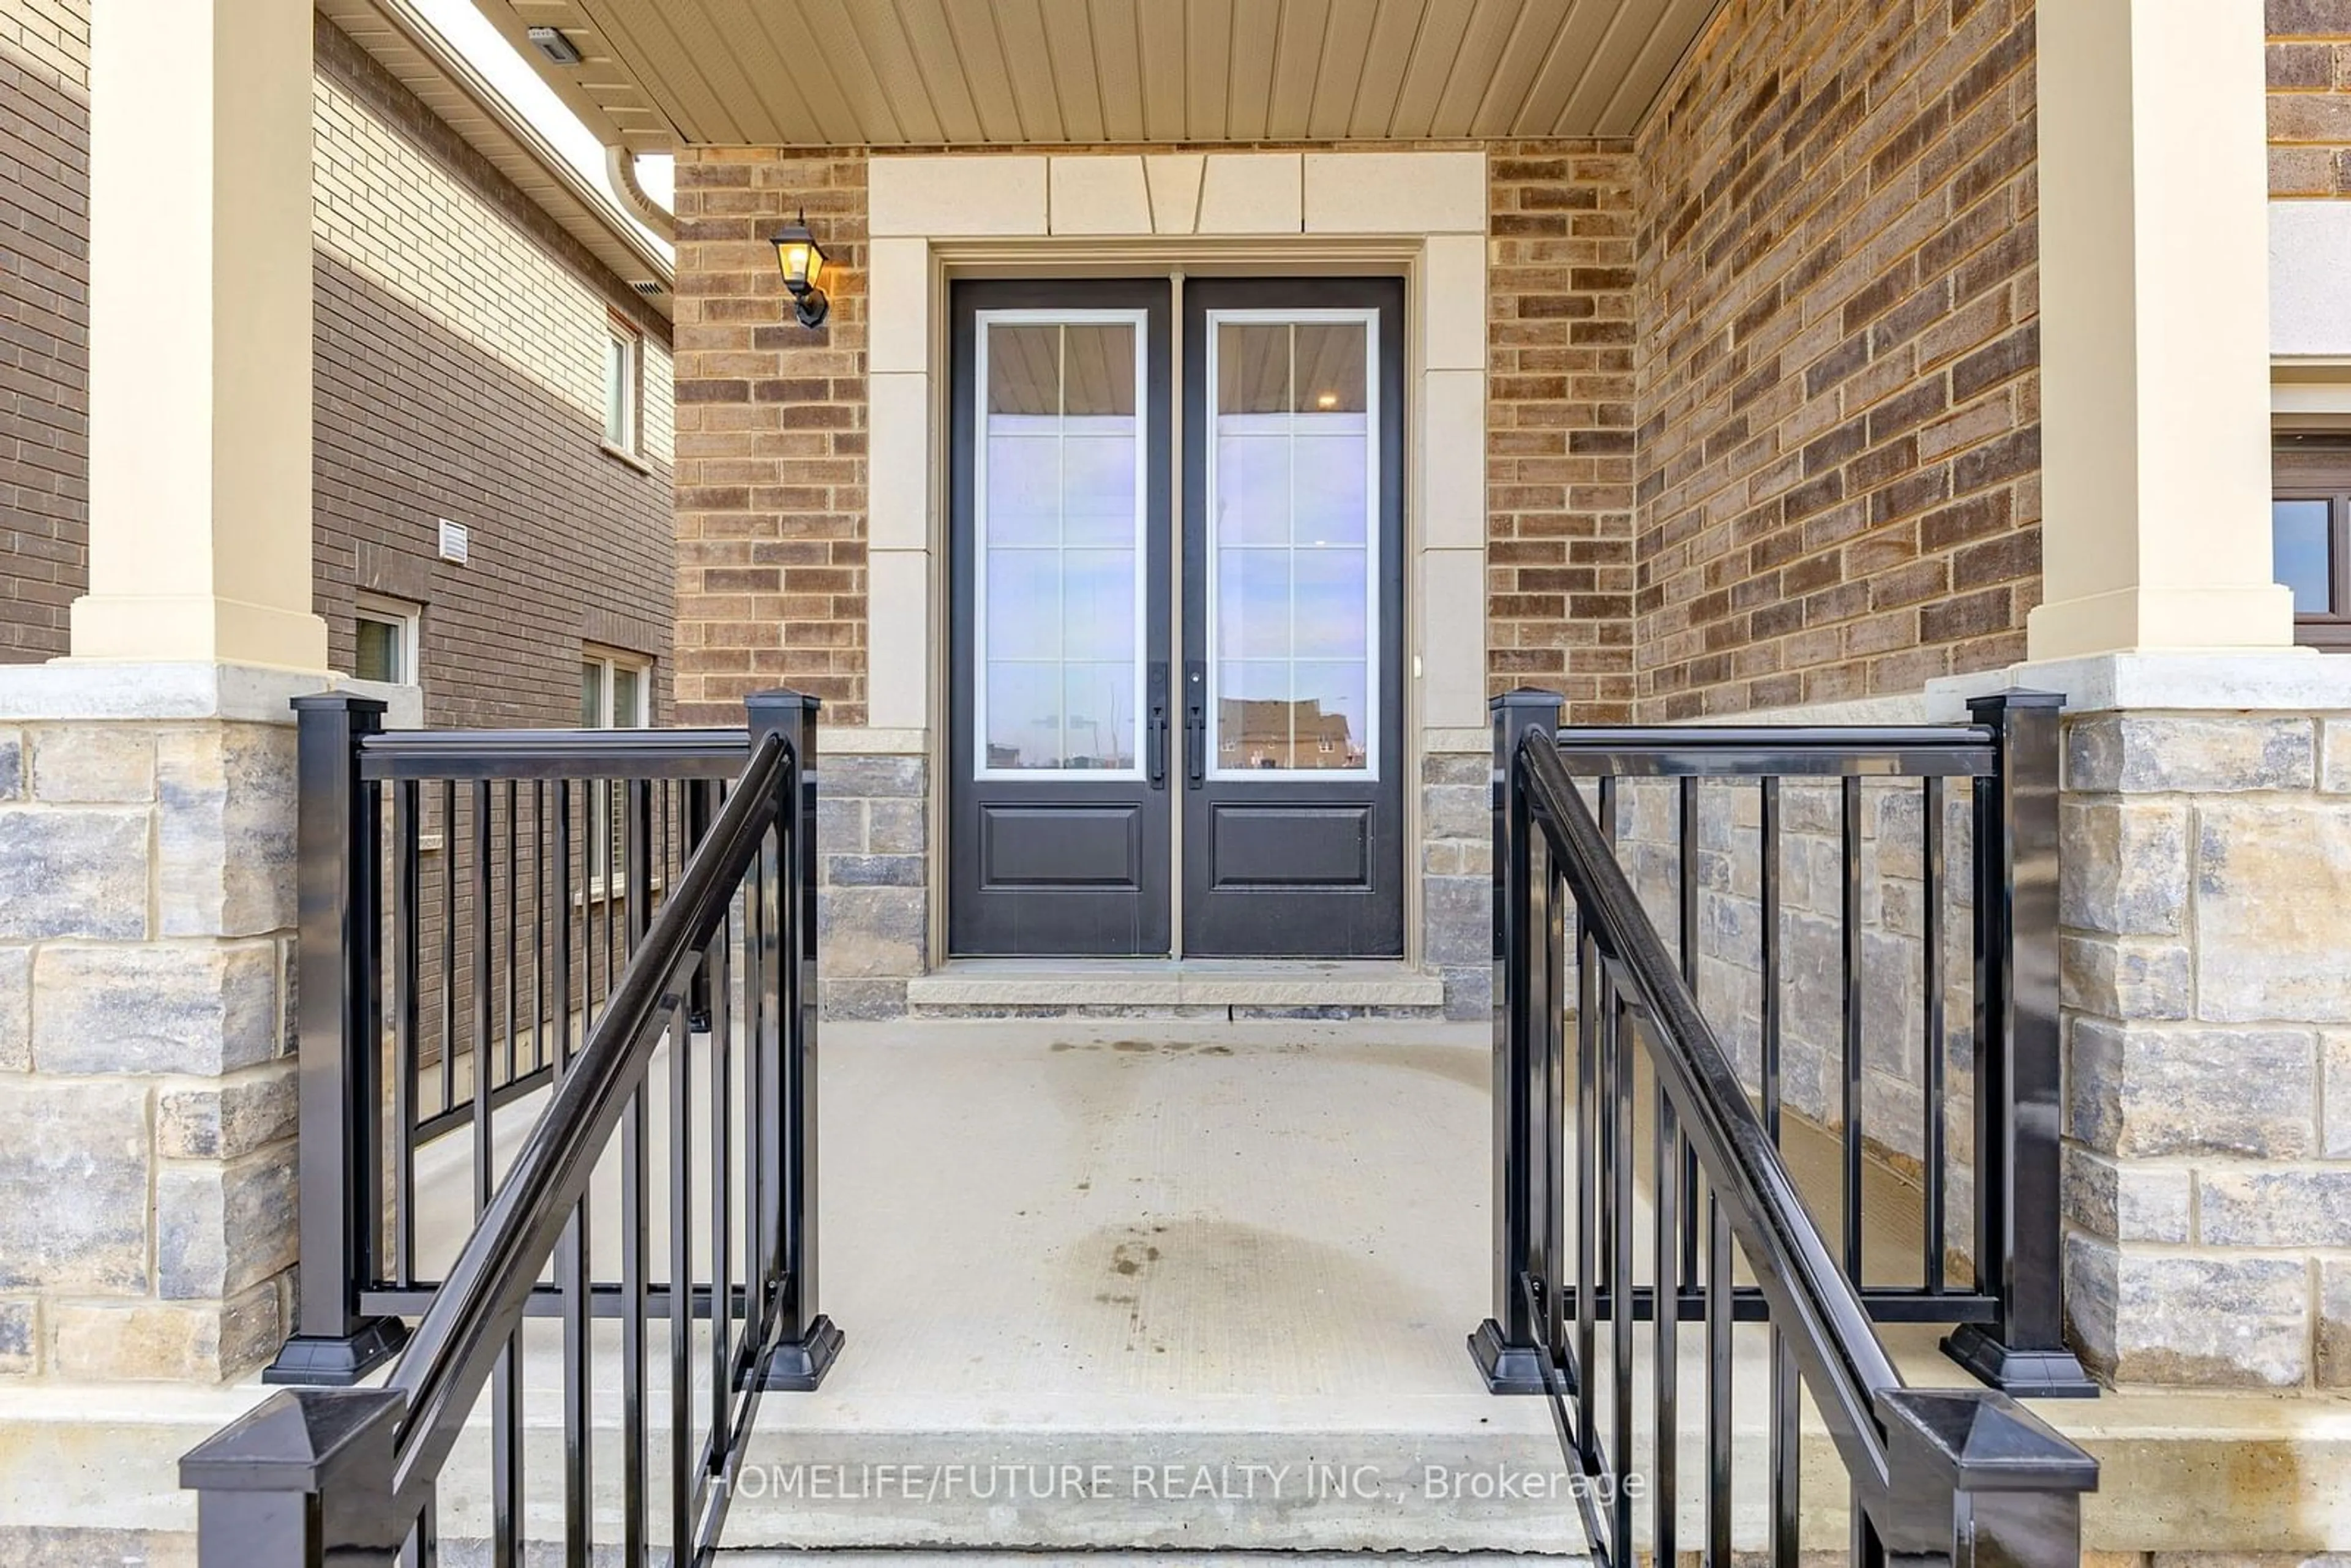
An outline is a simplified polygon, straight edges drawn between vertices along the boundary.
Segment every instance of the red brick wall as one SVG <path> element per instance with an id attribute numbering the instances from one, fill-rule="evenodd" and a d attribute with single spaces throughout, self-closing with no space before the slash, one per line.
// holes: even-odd
<path id="1" fill-rule="evenodd" d="M 1874 0 L 1731 0 L 1641 132 L 1639 586 L 1636 603 L 1640 708 L 1656 718 L 1916 691 L 1932 676 L 1999 665 L 2022 656 L 2023 619 L 2040 593 L 2032 25 L 2030 0 L 1943 0 L 1889 7 Z"/>
<path id="2" fill-rule="evenodd" d="M 67 652 L 67 608 L 87 580 L 87 197 L 89 175 L 88 16 L 84 0 L 0 0 L 0 662 L 40 661 Z"/>
<path id="3" fill-rule="evenodd" d="M 2351 0 L 2267 0 L 2270 169 L 2270 190 L 2274 197 L 2351 197 Z"/>
<path id="4" fill-rule="evenodd" d="M 677 436 L 676 499 L 677 711 L 681 723 L 726 722 L 738 714 L 744 692 L 783 684 L 824 698 L 826 723 L 853 727 L 865 723 L 866 547 L 865 166 L 862 154 L 686 148 L 677 160 Z M 796 324 L 767 235 L 803 209 L 828 251 L 829 320 L 814 331 Z"/>
<path id="5" fill-rule="evenodd" d="M 1531 684 L 1564 693 L 1575 722 L 1629 722 L 1635 692 L 1633 633 L 1635 430 L 1635 161 L 1621 143 L 1528 142 L 1489 146 L 1489 214 L 1488 439 L 1489 578 L 1487 667 L 1489 690 Z"/>

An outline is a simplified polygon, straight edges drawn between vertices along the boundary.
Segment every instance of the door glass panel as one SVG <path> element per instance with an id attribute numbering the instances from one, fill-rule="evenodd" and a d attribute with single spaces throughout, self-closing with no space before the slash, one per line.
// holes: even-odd
<path id="1" fill-rule="evenodd" d="M 2333 612 L 2330 510 L 2332 502 L 2322 498 L 2281 498 L 2273 501 L 2273 568 L 2277 580 L 2292 589 L 2294 614 L 2327 614 Z"/>
<path id="2" fill-rule="evenodd" d="M 1369 365 L 1374 352 L 1370 316 L 1287 321 L 1238 313 L 1212 317 L 1215 446 L 1210 481 L 1212 630 L 1217 723 L 1216 768 L 1220 773 L 1300 769 L 1371 769 L 1376 588 L 1369 569 L 1377 540 Z"/>
<path id="3" fill-rule="evenodd" d="M 1142 456 L 1137 391 L 1140 313 L 1108 320 L 1044 321 L 979 317 L 986 389 L 975 547 L 980 564 L 974 595 L 979 772 L 1055 770 L 1134 772 L 1143 662 L 1142 576 L 1145 564 L 1145 517 L 1138 483 Z"/>

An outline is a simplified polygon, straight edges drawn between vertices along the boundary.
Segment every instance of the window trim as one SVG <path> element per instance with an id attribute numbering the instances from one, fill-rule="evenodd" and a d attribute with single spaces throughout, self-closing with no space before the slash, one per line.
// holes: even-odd
<path id="1" fill-rule="evenodd" d="M 590 643 L 581 646 L 580 665 L 597 664 L 602 667 L 600 723 L 590 728 L 646 728 L 652 727 L 653 660 L 645 655 Z M 614 673 L 624 669 L 637 674 L 637 719 L 631 725 L 616 725 L 613 713 Z"/>
<path id="2" fill-rule="evenodd" d="M 2294 643 L 2329 652 L 2351 652 L 2351 444 L 2334 443 L 2304 444 L 2292 439 L 2293 432 L 2281 432 L 2273 447 L 2272 501 L 2316 500 L 2327 503 L 2329 509 L 2328 536 L 2332 612 L 2314 614 L 2294 613 Z"/>
<path id="3" fill-rule="evenodd" d="M 632 465 L 643 465 L 643 394 L 644 334 L 635 327 L 615 319 L 607 320 L 607 356 L 605 365 L 607 405 L 601 444 L 605 451 Z M 617 439 L 610 423 L 611 349 L 617 346 L 622 351 L 622 430 Z"/>
<path id="4" fill-rule="evenodd" d="M 416 603 L 361 591 L 355 595 L 353 612 L 354 634 L 353 666 L 358 664 L 357 629 L 361 622 L 391 626 L 398 633 L 398 673 L 392 681 L 371 683 L 421 688 L 421 622 L 423 607 Z M 371 679 L 358 675 L 354 667 L 353 679 Z"/>

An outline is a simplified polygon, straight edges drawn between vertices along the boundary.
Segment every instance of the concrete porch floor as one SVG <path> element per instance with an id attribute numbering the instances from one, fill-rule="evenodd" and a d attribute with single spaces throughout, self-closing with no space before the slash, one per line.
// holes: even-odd
<path id="1" fill-rule="evenodd" d="M 1575 1552 L 1581 1537 L 1566 1496 L 1480 1497 L 1461 1475 L 1557 1476 L 1561 1467 L 1542 1401 L 1487 1396 L 1462 1343 L 1487 1307 L 1489 1037 L 1482 1027 L 1390 1021 L 1220 1023 L 1187 1020 L 831 1023 L 823 1037 L 822 1299 L 849 1343 L 821 1392 L 768 1396 L 728 1539 L 748 1552 L 841 1549 Z M 2106 1484 L 2086 1511 L 2091 1544 L 2104 1549 L 2309 1552 L 2351 1542 L 2351 1400 L 2150 1391 L 2037 1407 L 2106 1461 Z M 24 1536 L 106 1546 L 70 1560 L 185 1562 L 193 1500 L 172 1489 L 176 1455 L 267 1391 L 236 1388 L 0 1386 L 0 1560 Z M 559 1516 L 554 1325 L 537 1323 L 527 1360 L 535 1515 Z M 1823 1438 L 1807 1442 L 1807 1541 L 1836 1544 L 1842 1500 Z M 1913 1383 L 1959 1382 L 1926 1330 L 1887 1334 Z M 1762 1335 L 1740 1333 L 1739 1424 L 1761 1427 Z M 486 1478 L 461 1469 L 444 1493 L 444 1519 L 459 1531 Z M 1761 1544 L 1761 1476 L 1740 1476 L 1740 1546 Z M 599 1398 L 598 1473 L 614 1476 L 618 1396 Z M 1900 1245 L 1901 1205 L 1866 1206 L 1872 1249 Z M 442 1181 L 449 1208 L 429 1228 L 463 1234 L 464 1183 Z M 1698 1475 L 1697 1400 L 1686 1397 L 1682 1475 Z M 500 1144 L 519 1141 L 532 1110 L 525 1101 L 500 1117 Z M 1702 1386 L 1697 1334 L 1684 1334 L 1683 1389 Z M 926 1466 L 931 1480 L 885 1479 L 880 1466 Z"/>

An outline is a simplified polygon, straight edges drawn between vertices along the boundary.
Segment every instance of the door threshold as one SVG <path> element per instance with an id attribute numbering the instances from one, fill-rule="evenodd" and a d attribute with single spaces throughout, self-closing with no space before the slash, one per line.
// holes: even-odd
<path id="1" fill-rule="evenodd" d="M 1443 978 L 1399 961 L 1238 958 L 959 958 L 908 982 L 909 1009 L 1076 1008 L 1206 1008 L 1441 1009 L 1444 991 Z"/>

